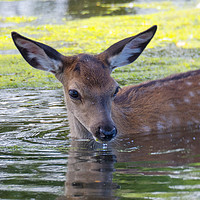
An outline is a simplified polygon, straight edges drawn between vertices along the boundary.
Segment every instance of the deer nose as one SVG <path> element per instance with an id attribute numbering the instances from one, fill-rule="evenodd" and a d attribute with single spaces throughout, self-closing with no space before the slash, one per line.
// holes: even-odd
<path id="1" fill-rule="evenodd" d="M 99 129 L 99 135 L 100 139 L 102 142 L 106 141 L 110 141 L 112 139 L 117 135 L 117 131 L 116 127 L 114 127 L 110 130 L 106 130 L 102 128 Z"/>

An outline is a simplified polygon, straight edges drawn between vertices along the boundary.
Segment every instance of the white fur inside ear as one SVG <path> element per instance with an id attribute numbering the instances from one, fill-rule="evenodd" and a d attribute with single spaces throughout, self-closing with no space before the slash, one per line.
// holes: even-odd
<path id="1" fill-rule="evenodd" d="M 45 71 L 51 72 L 55 72 L 59 71 L 59 70 L 62 66 L 62 62 L 54 59 L 49 58 L 45 53 L 44 50 L 41 49 L 41 50 L 43 54 L 36 54 L 29 52 L 28 55 L 29 59 L 36 59 L 39 65 L 38 68 Z"/>
<path id="2" fill-rule="evenodd" d="M 143 50 L 143 48 L 140 48 L 141 44 L 148 42 L 151 37 L 152 37 L 152 33 L 148 33 L 140 35 L 129 42 L 129 44 L 128 42 L 120 53 L 109 58 L 108 61 L 109 61 L 112 68 L 120 67 L 132 63 L 129 60 L 130 57 L 134 56 L 134 54 L 140 54 Z"/>
<path id="3" fill-rule="evenodd" d="M 129 47 L 130 45 L 131 44 L 127 44 L 123 50 L 122 51 L 122 52 L 114 56 L 109 58 L 109 60 L 111 67 L 120 67 L 125 65 L 130 64 L 129 58 L 133 56 L 135 54 L 137 54 L 141 52 L 141 48 L 140 47 L 136 48 L 133 49 Z"/>
<path id="4" fill-rule="evenodd" d="M 42 70 L 47 71 L 54 73 L 58 71 L 62 66 L 62 62 L 58 60 L 52 59 L 48 57 L 44 50 L 35 44 L 29 41 L 19 38 L 16 40 L 16 44 L 20 47 L 26 49 L 28 54 L 27 55 L 29 60 L 35 59 L 37 61 L 38 65 L 39 66 L 33 66 L 35 67 Z"/>

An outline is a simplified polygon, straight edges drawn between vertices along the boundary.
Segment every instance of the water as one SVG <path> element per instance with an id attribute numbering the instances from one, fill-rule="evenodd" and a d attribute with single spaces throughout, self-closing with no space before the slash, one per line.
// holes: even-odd
<path id="1" fill-rule="evenodd" d="M 0 198 L 5 199 L 54 199 L 57 195 L 62 193 L 63 185 L 65 178 L 67 154 L 56 149 L 67 145 L 67 131 L 69 130 L 66 126 L 65 120 L 67 119 L 66 114 L 65 107 L 62 100 L 62 91 L 40 90 L 6 90 L 1 90 L 0 101 L 0 167 Z"/>
<path id="2" fill-rule="evenodd" d="M 38 17 L 37 23 L 41 24 L 42 23 L 62 23 L 63 18 L 70 20 L 75 19 L 86 18 L 94 16 L 119 15 L 130 14 L 135 14 L 141 10 L 131 7 L 130 8 L 122 7 L 117 6 L 116 4 L 127 3 L 132 2 L 132 0 L 112 0 L 108 1 L 88 0 L 54 0 L 56 1 L 48 0 L 21 0 L 19 1 L 0 1 L 0 16 L 8 17 L 13 16 L 34 16 Z"/>
<path id="3" fill-rule="evenodd" d="M 119 137 L 110 145 L 98 145 L 90 141 L 79 140 L 75 141 L 70 139 L 67 115 L 63 99 L 63 93 L 61 89 L 54 90 L 38 89 L 8 89 L 0 90 L 0 199 L 33 199 L 41 200 L 90 199 L 123 199 L 192 199 L 200 199 L 200 130 L 196 128 L 180 129 L 165 133 L 143 134 L 133 136 Z M 101 1 L 85 0 L 81 1 L 69 0 L 44 1 L 34 0 L 21 0 L 19 1 L 0 1 L 0 16 L 34 16 L 38 18 L 35 23 L 43 24 L 50 23 L 62 23 L 63 17 L 67 20 L 97 16 L 144 13 L 157 11 L 150 9 L 138 9 L 131 6 L 131 1 L 119 0 Z M 130 3 L 128 7 L 116 7 L 115 3 L 125 3 Z M 13 23 L 2 23 L 0 26 L 9 26 Z"/>
<path id="4" fill-rule="evenodd" d="M 141 1 L 137 1 L 131 0 L 75 0 L 54 0 L 56 1 L 48 0 L 20 0 L 16 1 L 0 1 L 0 16 L 4 17 L 17 16 L 34 16 L 38 18 L 34 23 L 34 25 L 40 24 L 53 23 L 57 24 L 62 23 L 63 19 L 70 20 L 86 18 L 97 16 L 103 16 L 126 15 L 145 14 L 150 13 L 157 12 L 157 8 L 143 8 L 135 7 L 133 3 L 141 3 Z M 184 5 L 186 3 L 188 4 L 196 1 L 185 1 L 187 0 L 181 1 L 182 0 L 176 1 L 172 0 L 172 2 L 180 6 Z M 0 26 L 8 26 L 12 25 L 12 23 L 5 23 Z M 148 2 L 150 3 L 155 0 L 147 1 L 142 1 L 143 2 Z"/>
<path id="5" fill-rule="evenodd" d="M 36 89 L 7 89 L 1 90 L 0 99 L 0 199 L 101 199 L 200 199 L 200 150 L 199 146 L 200 136 L 200 131 L 197 129 L 182 129 L 171 132 L 162 134 L 156 133 L 149 135 L 145 133 L 135 136 L 118 137 L 112 145 L 98 145 L 90 141 L 74 141 L 69 138 L 69 131 L 67 119 L 67 112 L 64 105 L 63 97 L 63 93 L 61 89 L 54 90 Z"/>

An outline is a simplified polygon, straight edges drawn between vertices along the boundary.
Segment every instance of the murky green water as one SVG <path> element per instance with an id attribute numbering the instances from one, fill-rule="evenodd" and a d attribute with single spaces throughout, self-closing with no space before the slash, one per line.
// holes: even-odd
<path id="1" fill-rule="evenodd" d="M 81 19 L 86 18 L 97 16 L 106 16 L 125 15 L 144 14 L 157 12 L 158 8 L 137 7 L 132 4 L 137 3 L 146 3 L 157 2 L 153 0 L 146 1 L 144 0 L 143 1 L 129 0 L 53 0 L 55 1 L 49 0 L 27 0 L 7 1 L 3 0 L 5 1 L 0 1 L 0 16 L 8 17 L 13 16 L 35 16 L 39 18 L 35 24 L 55 23 L 57 24 L 62 23 L 63 17 L 67 20 Z M 172 0 L 170 1 L 176 4 L 180 7 L 186 3 L 189 5 L 197 1 L 192 0 L 190 1 L 185 0 L 179 1 Z M 9 26 L 13 23 L 10 23 L 5 26 Z M 165 2 L 163 0 L 159 2 Z M 123 6 L 124 3 L 127 6 Z"/>
<path id="2" fill-rule="evenodd" d="M 64 105 L 62 90 L 26 89 L 8 89 L 0 91 L 0 98 L 0 199 L 189 199 L 200 199 L 200 132 L 198 129 L 184 130 L 177 130 L 171 133 L 161 134 L 157 133 L 150 135 L 145 134 L 136 136 L 132 136 L 124 138 L 120 137 L 111 145 L 106 146 L 96 145 L 91 142 L 85 141 L 71 141 L 68 137 L 69 130 L 67 122 L 67 113 Z"/>
<path id="3" fill-rule="evenodd" d="M 76 19 L 85 18 L 96 16 L 107 16 L 132 14 L 148 12 L 152 12 L 152 9 L 148 9 L 136 8 L 132 6 L 128 7 L 121 7 L 115 4 L 131 3 L 134 1 L 130 0 L 105 0 L 101 1 L 97 0 L 54 0 L 56 1 L 48 0 L 22 0 L 18 1 L 0 1 L 0 16 L 9 17 L 14 15 L 19 16 L 35 16 L 39 17 L 38 23 L 60 23 L 64 18 L 68 20 Z"/>

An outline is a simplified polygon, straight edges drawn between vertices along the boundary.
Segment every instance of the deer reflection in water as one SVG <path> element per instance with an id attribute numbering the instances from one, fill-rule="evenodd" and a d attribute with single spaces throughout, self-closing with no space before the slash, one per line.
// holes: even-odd
<path id="1" fill-rule="evenodd" d="M 69 149 L 68 167 L 65 186 L 65 196 L 58 198 L 58 200 L 73 199 L 119 199 L 115 194 L 121 187 L 116 178 L 112 178 L 117 174 L 143 175 L 146 176 L 150 175 L 155 176 L 165 174 L 165 176 L 170 176 L 171 170 L 162 172 L 162 170 L 153 170 L 141 171 L 141 167 L 147 168 L 162 169 L 162 168 L 185 167 L 192 163 L 196 163 L 200 161 L 199 157 L 200 153 L 199 143 L 200 139 L 200 132 L 182 129 L 172 133 L 173 132 L 162 134 L 157 133 L 151 134 L 146 134 L 144 133 L 135 137 L 131 137 L 118 138 L 118 144 L 114 142 L 104 150 L 100 144 L 92 146 L 90 142 L 84 141 L 72 141 L 70 151 Z M 136 190 L 133 185 L 132 191 Z M 133 183 L 138 181 L 133 179 Z M 125 166 L 128 168 L 120 167 L 120 166 Z M 157 183 L 158 185 L 164 183 Z"/>
<path id="2" fill-rule="evenodd" d="M 116 155 L 113 153 L 111 148 L 102 149 L 100 144 L 92 146 L 90 142 L 86 141 L 71 141 L 71 149 L 69 150 L 69 154 L 67 171 L 67 175 L 65 187 L 65 194 L 67 199 L 115 199 L 113 191 L 119 187 L 115 182 L 114 184 L 112 180 L 112 176 L 114 169 L 114 165 L 116 162 Z M 61 200 L 66 198 L 62 197 Z"/>

